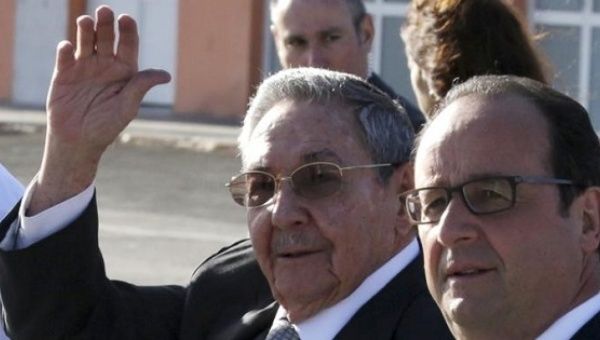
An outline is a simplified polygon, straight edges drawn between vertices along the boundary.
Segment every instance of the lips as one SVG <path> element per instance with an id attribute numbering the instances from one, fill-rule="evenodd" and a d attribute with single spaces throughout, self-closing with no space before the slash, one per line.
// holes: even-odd
<path id="1" fill-rule="evenodd" d="M 474 270 L 470 270 L 458 272 L 448 275 L 450 276 L 466 276 L 480 274 L 488 271 L 490 270 L 482 269 L 472 269 Z"/>
<path id="2" fill-rule="evenodd" d="M 294 259 L 303 257 L 318 253 L 318 251 L 316 250 L 295 250 L 291 251 L 280 251 L 275 255 L 279 258 Z"/>
<path id="3" fill-rule="evenodd" d="M 485 266 L 473 265 L 456 265 L 456 264 L 448 267 L 445 275 L 446 279 L 453 278 L 465 278 L 476 277 L 490 272 L 494 269 Z"/>

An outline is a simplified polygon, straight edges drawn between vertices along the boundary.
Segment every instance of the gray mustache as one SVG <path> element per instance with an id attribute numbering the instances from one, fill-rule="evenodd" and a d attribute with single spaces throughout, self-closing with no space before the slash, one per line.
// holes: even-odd
<path id="1" fill-rule="evenodd" d="M 274 253 L 284 250 L 292 248 L 299 248 L 312 249 L 321 247 L 324 243 L 324 240 L 313 233 L 302 232 L 296 231 L 291 232 L 283 232 L 276 235 L 272 238 L 271 244 L 271 248 Z"/>

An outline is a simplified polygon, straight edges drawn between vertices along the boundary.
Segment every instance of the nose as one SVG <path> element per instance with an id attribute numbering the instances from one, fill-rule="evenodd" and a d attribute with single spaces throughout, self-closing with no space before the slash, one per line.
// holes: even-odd
<path id="1" fill-rule="evenodd" d="M 473 215 L 468 209 L 464 201 L 455 195 L 450 201 L 435 228 L 437 231 L 437 239 L 439 243 L 447 247 L 451 247 L 463 243 L 467 243 L 476 239 L 477 235 L 477 216 Z"/>
<path id="2" fill-rule="evenodd" d="M 307 50 L 306 55 L 306 60 L 307 66 L 319 68 L 326 68 L 329 66 L 327 62 L 327 59 L 324 52 L 321 47 L 315 46 L 314 46 Z"/>
<path id="3" fill-rule="evenodd" d="M 300 201 L 300 197 L 295 193 L 292 187 L 292 183 L 288 180 L 283 180 L 279 182 L 278 189 L 275 193 L 273 199 L 273 203 L 271 207 L 271 219 L 272 225 L 278 228 L 283 229 L 301 225 L 307 222 L 308 218 L 306 209 Z"/>

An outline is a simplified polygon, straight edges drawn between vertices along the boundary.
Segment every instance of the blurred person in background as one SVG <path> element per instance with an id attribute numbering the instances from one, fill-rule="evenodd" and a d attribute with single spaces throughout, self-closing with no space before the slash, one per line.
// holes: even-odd
<path id="1" fill-rule="evenodd" d="M 501 0 L 413 0 L 404 25 L 401 29 L 401 37 L 405 44 L 412 85 L 420 108 L 426 115 L 430 115 L 436 106 L 453 85 L 463 82 L 476 75 L 503 74 L 523 76 L 545 83 L 549 82 L 549 64 L 536 46 L 534 39 L 521 15 L 510 5 Z"/>
<path id="2" fill-rule="evenodd" d="M 313 67 L 324 68 L 354 74 L 364 79 L 384 92 L 393 99 L 397 100 L 406 110 L 416 132 L 418 132 L 425 121 L 423 114 L 418 108 L 404 97 L 398 94 L 375 73 L 369 70 L 369 55 L 375 32 L 372 17 L 366 11 L 365 6 L 362 0 L 271 0 L 270 4 L 272 25 L 271 29 L 280 63 L 284 68 L 301 67 Z"/>

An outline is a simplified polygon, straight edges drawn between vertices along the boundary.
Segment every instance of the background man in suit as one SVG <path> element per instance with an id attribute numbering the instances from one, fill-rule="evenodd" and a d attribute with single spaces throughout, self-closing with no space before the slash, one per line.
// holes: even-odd
<path id="1" fill-rule="evenodd" d="M 356 75 L 365 79 L 396 100 L 406 109 L 414 128 L 418 132 L 426 120 L 420 110 L 405 98 L 399 95 L 376 74 L 370 71 L 368 59 L 375 31 L 372 18 L 366 11 L 365 6 L 362 0 L 271 0 L 271 18 L 272 22 L 271 31 L 273 35 L 280 63 L 285 68 L 305 66 L 331 69 Z"/>
<path id="2" fill-rule="evenodd" d="M 456 338 L 465 339 L 595 339 L 600 338 L 600 263 L 598 249 L 600 238 L 600 145 L 585 109 L 575 101 L 534 80 L 512 76 L 486 76 L 474 78 L 450 91 L 437 116 L 426 129 L 417 151 L 415 165 L 415 190 L 403 195 L 411 218 L 417 222 L 423 247 L 428 287 Z"/>
<path id="3" fill-rule="evenodd" d="M 137 32 L 132 17 L 119 17 L 119 41 L 114 54 L 113 13 L 108 7 L 99 7 L 95 26 L 92 17 L 78 18 L 78 48 L 65 41 L 58 46 L 56 69 L 49 94 L 48 110 L 49 124 L 45 150 L 40 172 L 19 211 L 15 208 L 1 227 L 0 283 L 7 310 L 9 328 L 18 339 L 90 338 L 151 339 L 257 339 L 279 329 L 296 330 L 304 339 L 443 338 L 450 336 L 441 316 L 426 288 L 418 244 L 398 195 L 412 186 L 412 169 L 408 161 L 414 135 L 405 112 L 387 96 L 356 76 L 317 69 L 292 69 L 272 77 L 260 87 L 247 114 L 240 139 L 243 172 L 228 184 L 234 200 L 247 208 L 250 239 L 226 248 L 201 265 L 189 287 L 138 287 L 122 282 L 111 282 L 106 278 L 97 240 L 97 216 L 92 183 L 104 150 L 134 117 L 144 93 L 153 86 L 168 80 L 168 75 L 158 70 L 137 71 Z"/>

